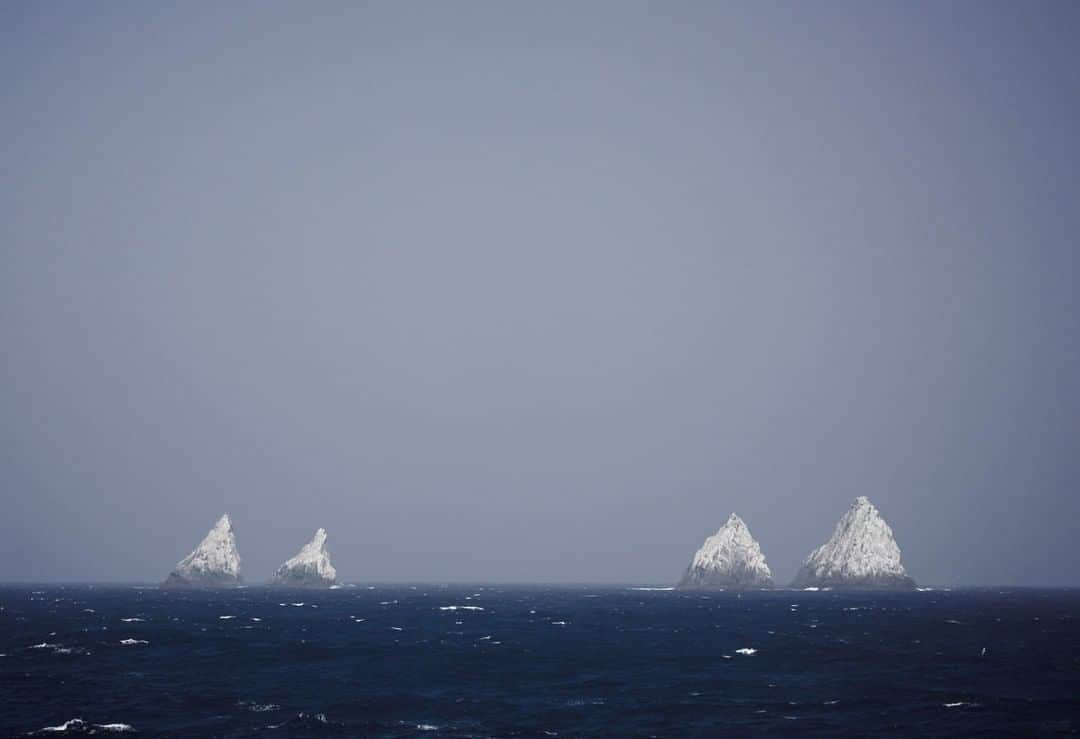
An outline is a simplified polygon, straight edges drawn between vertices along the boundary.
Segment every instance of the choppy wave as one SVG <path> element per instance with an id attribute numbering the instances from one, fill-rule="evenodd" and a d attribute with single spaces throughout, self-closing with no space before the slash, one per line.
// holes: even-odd
<path id="1" fill-rule="evenodd" d="M 79 718 L 73 718 L 59 725 L 43 727 L 34 734 L 85 734 L 90 735 L 102 733 L 129 733 L 135 731 L 134 727 L 125 723 L 113 723 L 95 724 L 89 723 Z"/>
<path id="2" fill-rule="evenodd" d="M 47 589 L 33 601 L 0 585 L 0 600 L 9 607 L 0 617 L 0 736 L 105 734 L 121 727 L 106 720 L 126 718 L 146 736 L 366 736 L 382 739 L 424 736 L 743 736 L 802 731 L 830 736 L 860 733 L 870 710 L 901 735 L 923 732 L 929 721 L 935 734 L 1025 735 L 1075 732 L 1080 711 L 1080 679 L 1073 651 L 1080 592 L 940 592 L 935 594 L 756 592 L 723 595 L 690 593 L 654 598 L 625 586 L 528 587 L 382 586 L 374 594 L 366 589 L 306 592 L 298 607 L 269 590 L 163 593 L 122 588 L 78 591 Z M 920 678 L 930 670 L 939 676 L 930 685 Z M 235 613 L 237 625 L 218 620 Z"/>

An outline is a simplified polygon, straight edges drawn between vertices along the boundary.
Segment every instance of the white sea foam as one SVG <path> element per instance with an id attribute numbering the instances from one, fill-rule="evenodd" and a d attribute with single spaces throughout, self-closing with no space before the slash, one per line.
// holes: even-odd
<path id="1" fill-rule="evenodd" d="M 62 732 L 66 732 L 70 730 L 77 730 L 86 728 L 86 724 L 83 720 L 76 718 L 67 721 L 60 725 L 56 726 L 43 727 L 40 732 L 58 733 Z"/>
<path id="2" fill-rule="evenodd" d="M 236 616 L 232 615 L 223 615 L 218 617 L 221 620 L 230 620 L 236 618 Z"/>
<path id="3" fill-rule="evenodd" d="M 140 622 L 144 622 L 145 619 L 137 617 L 133 617 L 129 618 L 121 618 L 120 621 L 127 623 Z"/>
<path id="4" fill-rule="evenodd" d="M 133 732 L 134 728 L 130 724 L 121 723 L 89 724 L 81 719 L 75 718 L 65 722 L 61 725 L 45 727 L 40 730 L 39 733 L 66 733 L 70 732 L 91 733 L 96 733 L 96 730 L 111 733 L 122 733 Z"/>
<path id="5" fill-rule="evenodd" d="M 451 605 L 447 606 L 440 606 L 438 610 L 445 611 L 455 611 L 459 610 L 476 611 L 485 611 L 484 607 L 465 605 Z"/>
<path id="6" fill-rule="evenodd" d="M 739 648 L 734 651 L 739 654 L 750 656 L 756 654 L 758 650 L 755 648 Z"/>
<path id="7" fill-rule="evenodd" d="M 242 701 L 236 704 L 252 712 L 260 713 L 265 712 L 270 712 L 280 710 L 281 706 L 273 703 L 262 704 L 252 701 Z"/>
<path id="8" fill-rule="evenodd" d="M 554 621 L 550 622 L 552 626 L 553 625 L 557 625 L 564 626 L 568 624 L 568 622 L 559 620 L 561 621 Z"/>
<path id="9" fill-rule="evenodd" d="M 131 638 L 125 638 L 120 641 L 120 644 L 129 646 L 136 645 L 142 645 L 149 644 L 148 640 L 143 640 Z"/>
<path id="10" fill-rule="evenodd" d="M 421 731 L 437 731 L 440 727 L 436 725 L 429 724 L 425 724 L 421 723 L 415 725 L 416 730 Z"/>

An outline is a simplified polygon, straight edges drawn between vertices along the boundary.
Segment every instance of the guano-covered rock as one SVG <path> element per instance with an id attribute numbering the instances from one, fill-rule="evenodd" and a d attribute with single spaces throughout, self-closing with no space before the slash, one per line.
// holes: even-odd
<path id="1" fill-rule="evenodd" d="M 809 555 L 792 584 L 795 588 L 826 587 L 842 589 L 913 589 L 916 583 L 906 572 L 901 561 L 901 553 L 891 529 L 867 497 L 859 496 L 838 523 L 831 538 Z"/>
<path id="2" fill-rule="evenodd" d="M 232 525 L 229 516 L 224 514 L 192 553 L 179 562 L 162 585 L 166 587 L 234 587 L 242 583 L 241 562 Z"/>
<path id="3" fill-rule="evenodd" d="M 727 522 L 713 535 L 707 538 L 696 554 L 678 584 L 680 589 L 747 589 L 768 588 L 773 586 L 772 576 L 758 543 L 750 533 L 749 529 L 738 515 L 733 512 Z"/>

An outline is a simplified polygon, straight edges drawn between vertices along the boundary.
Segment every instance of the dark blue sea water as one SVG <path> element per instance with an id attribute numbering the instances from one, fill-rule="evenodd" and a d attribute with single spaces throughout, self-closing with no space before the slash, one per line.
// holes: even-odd
<path id="1" fill-rule="evenodd" d="M 872 594 L 791 591 L 701 594 L 619 587 L 365 586 L 318 592 L 282 592 L 256 587 L 233 591 L 185 592 L 129 587 L 0 587 L 0 735 L 20 735 L 67 724 L 70 733 L 129 727 L 150 736 L 610 737 L 805 734 L 824 736 L 882 734 L 985 735 L 1077 733 L 1080 726 L 1080 591 L 981 590 Z"/>

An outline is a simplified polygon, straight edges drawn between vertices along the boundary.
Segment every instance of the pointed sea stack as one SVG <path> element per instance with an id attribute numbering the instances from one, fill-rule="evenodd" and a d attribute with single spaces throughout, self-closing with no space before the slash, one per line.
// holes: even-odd
<path id="1" fill-rule="evenodd" d="M 336 569 L 332 566 L 326 546 L 327 533 L 324 528 L 319 528 L 312 539 L 293 557 L 279 567 L 271 584 L 278 587 L 329 587 L 337 583 Z"/>
<path id="2" fill-rule="evenodd" d="M 901 562 L 901 553 L 891 529 L 867 497 L 859 496 L 838 523 L 830 540 L 810 554 L 792 584 L 794 588 L 823 587 L 842 589 L 907 590 L 915 588 L 915 581 L 908 576 Z"/>
<path id="3" fill-rule="evenodd" d="M 738 515 L 733 512 L 728 520 L 715 535 L 708 537 L 697 552 L 677 586 L 681 589 L 750 589 L 769 588 L 773 586 L 772 576 L 758 543 L 751 535 L 748 528 Z"/>
<path id="4" fill-rule="evenodd" d="M 226 513 L 218 521 L 194 551 L 178 563 L 176 567 L 163 584 L 163 587 L 225 588 L 234 587 L 242 583 L 240 568 L 241 563 L 230 518 Z"/>

